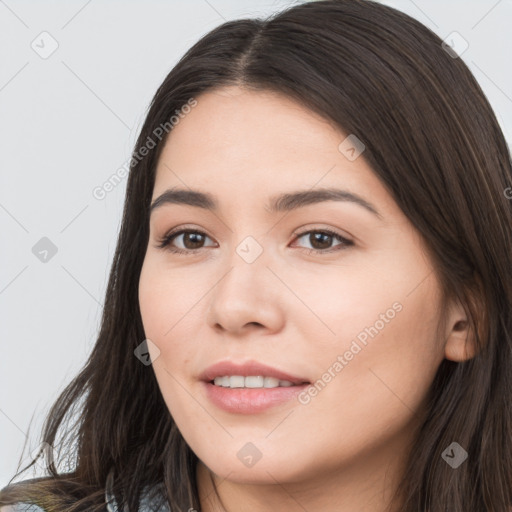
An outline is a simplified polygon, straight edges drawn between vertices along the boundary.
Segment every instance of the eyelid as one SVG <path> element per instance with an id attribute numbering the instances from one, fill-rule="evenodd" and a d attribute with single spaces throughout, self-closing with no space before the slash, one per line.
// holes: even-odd
<path id="1" fill-rule="evenodd" d="M 335 235 L 350 241 L 354 241 L 357 239 L 349 234 L 343 231 L 333 227 L 328 227 L 324 225 L 312 224 L 314 225 L 306 225 L 296 229 L 293 233 L 293 236 L 300 236 L 307 233 L 312 232 L 327 232 Z"/>

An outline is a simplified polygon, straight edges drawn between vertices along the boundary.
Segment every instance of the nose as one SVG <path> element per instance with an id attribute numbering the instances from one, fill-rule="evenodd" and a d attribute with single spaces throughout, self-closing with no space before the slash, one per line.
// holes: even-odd
<path id="1" fill-rule="evenodd" d="M 210 303 L 207 318 L 208 324 L 214 329 L 239 336 L 247 332 L 256 330 L 274 332 L 280 330 L 284 323 L 284 294 L 286 290 L 275 276 L 275 271 L 271 271 L 272 264 L 264 251 L 255 261 L 249 262 L 245 260 L 235 252 L 228 261 L 229 268 L 215 285 L 210 296 Z"/>

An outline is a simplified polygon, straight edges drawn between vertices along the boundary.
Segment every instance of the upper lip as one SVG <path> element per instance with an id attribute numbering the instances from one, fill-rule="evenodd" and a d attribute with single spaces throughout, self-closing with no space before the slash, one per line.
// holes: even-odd
<path id="1" fill-rule="evenodd" d="M 230 376 L 236 375 L 241 376 L 260 376 L 273 377 L 282 380 L 290 381 L 295 384 L 309 383 L 308 379 L 299 377 L 279 370 L 270 366 L 254 361 L 250 361 L 240 364 L 225 360 L 227 361 L 221 361 L 205 369 L 200 376 L 200 380 L 208 382 L 213 381 L 215 377 Z"/>

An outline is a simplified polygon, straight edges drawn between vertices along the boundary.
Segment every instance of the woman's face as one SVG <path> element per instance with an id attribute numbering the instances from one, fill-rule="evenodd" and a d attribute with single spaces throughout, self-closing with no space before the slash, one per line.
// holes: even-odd
<path id="1" fill-rule="evenodd" d="M 298 482 L 377 461 L 387 464 L 409 443 L 421 407 L 436 371 L 445 354 L 446 331 L 437 336 L 441 303 L 440 286 L 417 233 L 364 160 L 364 150 L 330 123 L 286 97 L 271 92 L 251 92 L 232 87 L 204 93 L 171 132 L 158 162 L 153 201 L 170 189 L 209 194 L 217 207 L 208 208 L 200 200 L 188 205 L 178 197 L 154 207 L 150 221 L 150 237 L 140 278 L 139 297 L 143 323 L 153 359 L 153 368 L 164 399 L 184 438 L 206 467 L 231 481 L 251 483 Z M 240 364 L 258 362 L 311 383 L 300 388 L 238 389 L 216 388 L 200 379 L 207 368 L 221 360 Z M 348 196 L 320 196 L 325 189 L 344 191 L 360 198 L 359 203 Z M 158 244 L 170 231 L 189 230 L 174 237 L 168 246 L 159 249 Z M 220 375 L 238 375 L 242 373 L 223 369 Z M 261 379 L 248 379 L 245 384 L 261 385 Z M 249 370 L 248 375 L 269 376 Z M 286 195 L 304 193 L 293 200 Z"/>

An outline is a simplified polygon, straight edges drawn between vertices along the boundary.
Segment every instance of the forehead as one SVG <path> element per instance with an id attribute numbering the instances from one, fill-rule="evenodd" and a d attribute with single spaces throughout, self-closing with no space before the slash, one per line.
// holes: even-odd
<path id="1" fill-rule="evenodd" d="M 259 160 L 265 159 L 267 155 L 274 157 L 279 154 L 303 153 L 314 148 L 335 152 L 339 143 L 345 136 L 325 119 L 284 95 L 270 91 L 250 91 L 233 86 L 207 91 L 196 98 L 198 104 L 185 115 L 169 134 L 166 146 L 170 151 L 176 146 L 193 151 L 193 157 L 202 157 L 214 148 L 221 153 L 215 156 L 234 159 L 258 156 Z"/>
<path id="2" fill-rule="evenodd" d="M 318 187 L 341 187 L 360 194 L 371 193 L 373 198 L 381 194 L 381 200 L 390 201 L 380 182 L 364 159 L 360 157 L 350 161 L 338 147 L 348 136 L 331 122 L 284 95 L 269 91 L 250 91 L 232 86 L 206 92 L 197 97 L 197 105 L 174 126 L 167 139 L 157 166 L 153 199 L 169 188 L 200 188 L 220 197 L 220 202 L 253 196 L 264 197 L 272 196 L 277 192 Z"/>

